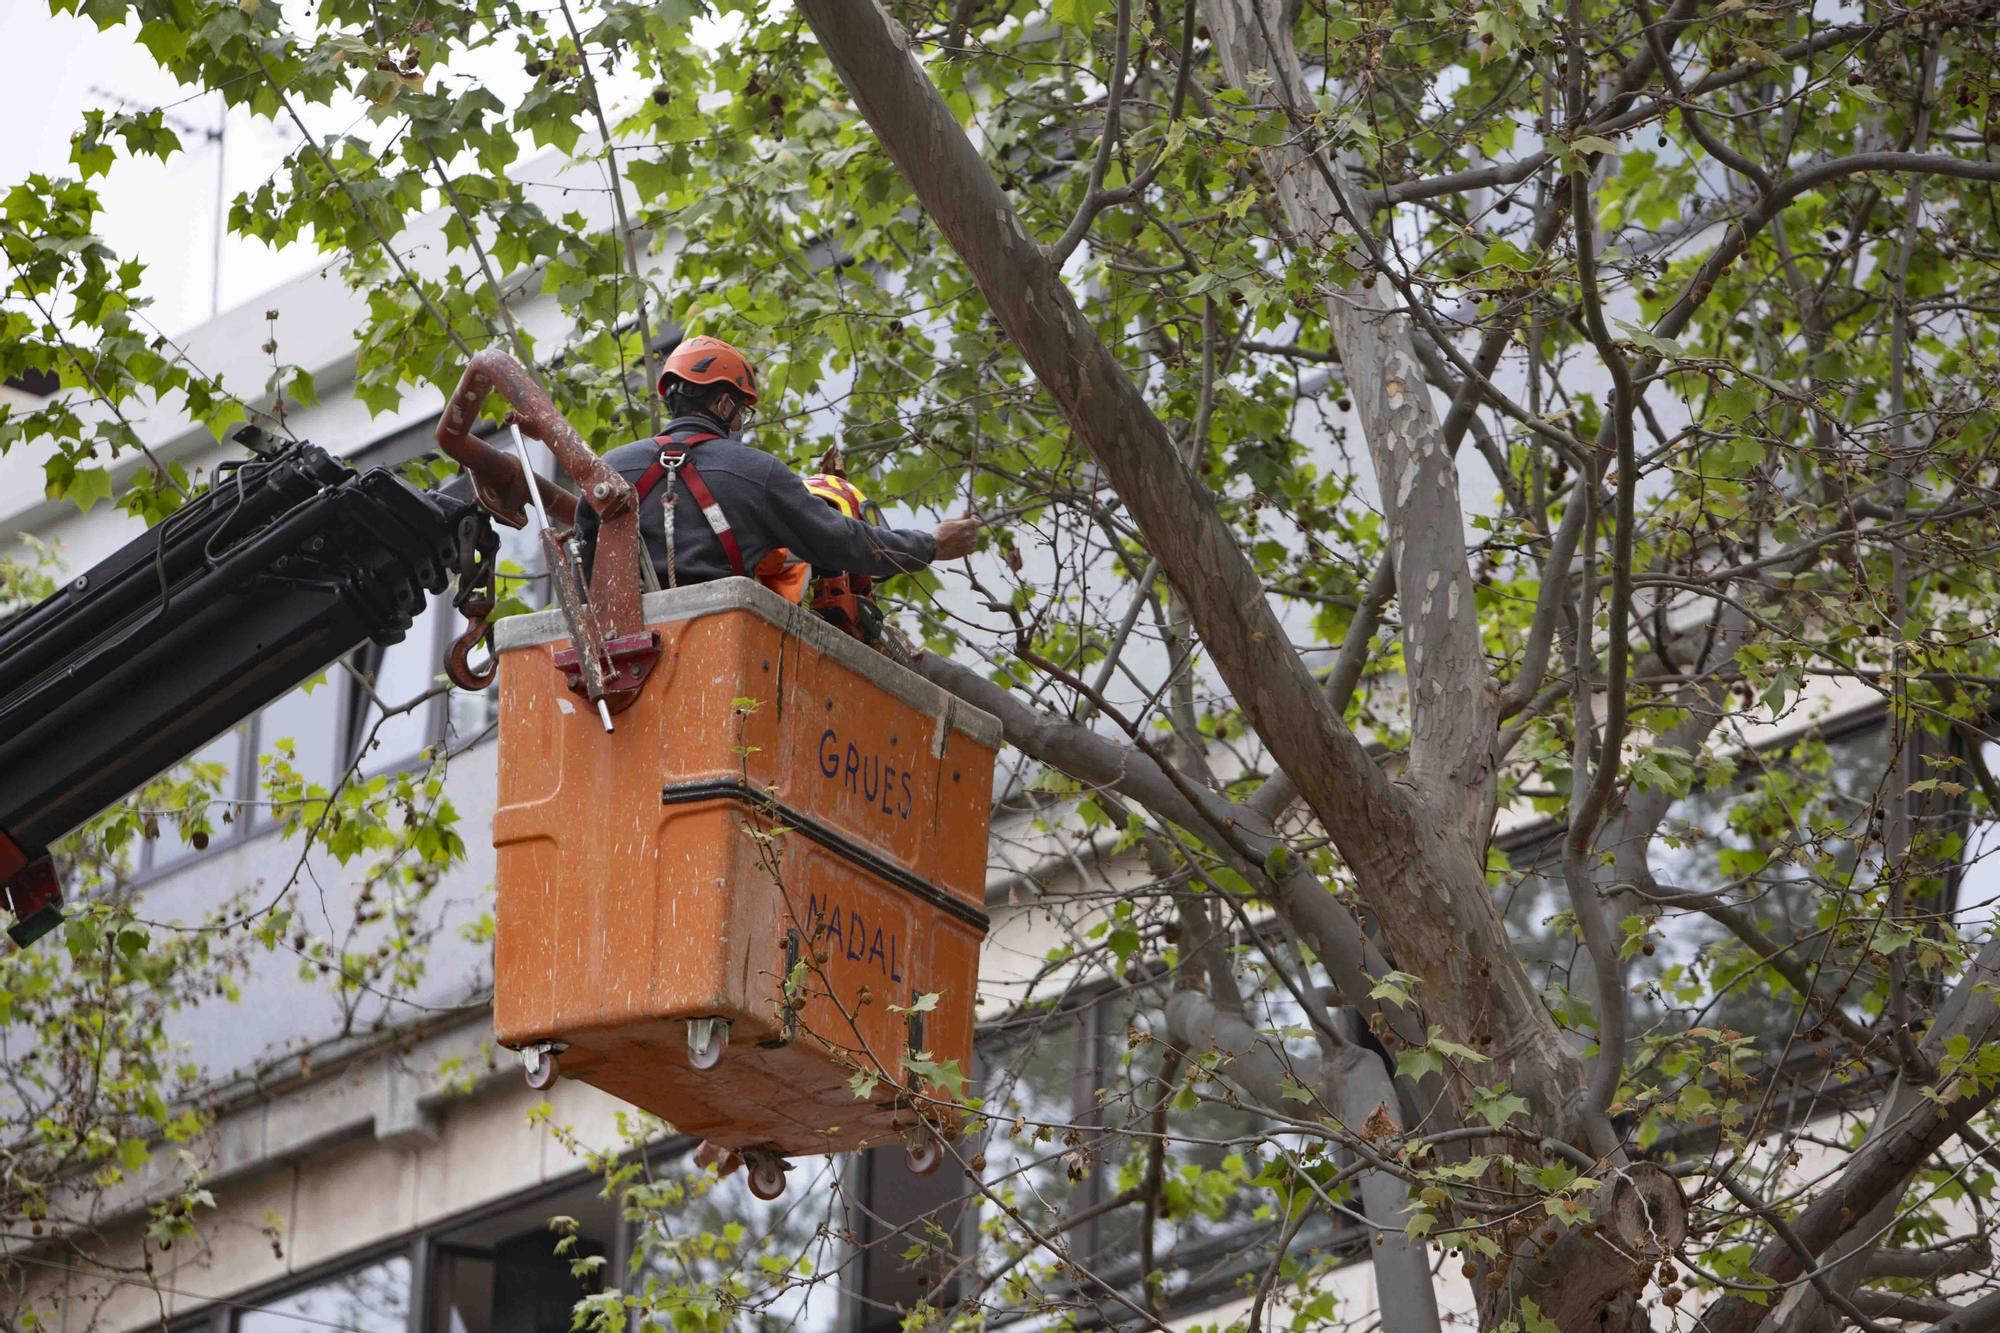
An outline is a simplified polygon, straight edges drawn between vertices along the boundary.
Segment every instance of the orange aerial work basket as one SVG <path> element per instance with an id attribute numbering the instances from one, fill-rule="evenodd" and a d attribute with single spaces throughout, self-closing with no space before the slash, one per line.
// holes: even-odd
<path id="1" fill-rule="evenodd" d="M 485 624 L 486 603 L 471 606 L 447 674 L 464 689 L 500 682 L 494 1015 L 498 1041 L 521 1052 L 531 1086 L 547 1087 L 560 1072 L 607 1091 L 746 1159 L 753 1193 L 773 1198 L 784 1186 L 785 1157 L 906 1142 L 914 1169 L 934 1169 L 957 1122 L 951 1071 L 969 1071 L 981 942 L 988 822 L 999 723 L 748 578 L 643 595 L 635 492 L 580 439 L 526 372 L 503 353 L 476 353 L 436 429 L 440 446 L 470 472 L 480 501 L 504 523 L 538 521 L 558 609 Z M 482 403 L 495 392 L 511 401 L 519 427 L 548 444 L 583 491 L 580 497 L 533 475 L 517 432 L 513 458 L 474 435 Z M 598 550 L 587 586 L 573 516 L 586 503 L 600 515 Z M 470 652 L 484 638 L 496 664 L 475 668 Z"/>
<path id="2" fill-rule="evenodd" d="M 918 1167 L 937 1159 L 931 1129 L 952 1127 L 935 1090 L 909 1065 L 913 1055 L 969 1071 L 979 954 L 987 923 L 982 904 L 997 723 L 746 578 L 647 595 L 643 619 L 662 649 L 646 687 L 609 734 L 570 688 L 555 656 L 570 640 L 556 612 L 511 618 L 496 625 L 500 688 L 495 1021 L 498 1040 L 664 1118 L 682 1132 L 749 1153 L 755 1185 L 770 1187 L 774 1167 L 759 1160 L 909 1141 Z"/>

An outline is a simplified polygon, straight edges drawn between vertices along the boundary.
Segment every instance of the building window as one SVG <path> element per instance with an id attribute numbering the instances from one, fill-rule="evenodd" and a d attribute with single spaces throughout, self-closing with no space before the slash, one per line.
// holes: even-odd
<path id="1" fill-rule="evenodd" d="M 1948 893 L 1950 904 L 1955 914 L 1986 909 L 2000 898 L 2000 812 L 1990 807 L 1984 799 L 1984 782 L 1975 770 L 1975 774 L 1957 775 L 1958 782 L 1973 787 L 1977 804 L 1967 806 L 1974 812 L 1965 833 L 1964 849 Z M 1986 743 L 1979 747 L 1979 766 L 1987 776 L 2000 771 L 2000 744 Z"/>
<path id="2" fill-rule="evenodd" d="M 1878 978 L 1864 941 L 1841 933 L 1824 908 L 1842 893 L 1868 886 L 1880 873 L 1883 849 L 1878 826 L 1886 811 L 1890 732 L 1878 714 L 1854 725 L 1805 734 L 1758 754 L 1742 756 L 1675 802 L 1647 850 L 1648 864 L 1663 888 L 1718 895 L 1767 934 L 1756 950 L 1704 911 L 1623 894 L 1608 908 L 1615 923 L 1642 918 L 1650 948 L 1633 951 L 1626 963 L 1632 985 L 1629 1009 L 1634 1032 L 1676 1031 L 1695 1024 L 1743 1032 L 1783 1050 L 1799 1018 L 1798 996 L 1756 978 L 1767 951 L 1790 941 L 1819 940 L 1800 958 L 1823 1002 L 1854 1008 Z M 1561 878 L 1559 833 L 1532 838 L 1513 853 L 1520 876 L 1502 895 L 1503 916 L 1535 979 L 1580 1046 L 1594 1039 L 1595 982 Z M 1973 900 L 1964 887 L 1993 875 L 1985 856 L 1999 843 L 1986 823 L 1972 823 L 1964 800 L 1925 791 L 1912 799 L 1911 826 L 1916 836 L 1956 861 L 1934 872 L 1944 897 L 1911 904 L 1912 913 L 1952 912 L 1954 888 L 1960 904 Z M 1920 738 L 1916 764 L 1924 775 L 1972 783 L 1935 738 Z"/>
<path id="3" fill-rule="evenodd" d="M 250 832 L 278 825 L 259 759 L 275 753 L 279 741 L 291 742 L 292 765 L 305 780 L 330 788 L 354 765 L 363 777 L 408 768 L 440 740 L 456 746 L 474 743 L 492 728 L 497 716 L 497 688 L 477 693 L 449 690 L 405 712 L 395 711 L 439 684 L 449 644 L 466 628 L 447 592 L 432 596 L 399 642 L 387 646 L 366 643 L 326 669 L 313 684 L 291 690 L 263 708 L 253 719 L 207 745 L 191 759 L 224 765 L 228 773 L 198 839 L 183 833 L 179 820 L 162 816 L 159 836 L 143 846 L 136 869 L 142 874 L 162 873 Z M 502 594 L 537 610 L 547 602 L 547 582 L 537 539 L 527 532 L 501 528 Z"/>
<path id="4" fill-rule="evenodd" d="M 317 684 L 295 688 L 265 707 L 257 716 L 251 739 L 256 760 L 257 803 L 249 811 L 251 829 L 278 824 L 278 814 L 271 809 L 272 796 L 264 772 L 265 761 L 280 754 L 279 745 L 289 746 L 289 765 L 305 782 L 329 789 L 337 776 L 336 761 L 339 756 L 344 692 L 340 687 L 341 669 L 336 665 L 321 675 Z"/>
<path id="5" fill-rule="evenodd" d="M 981 1045 L 981 1065 L 991 1129 L 984 1147 L 987 1188 L 1046 1235 L 1056 1235 L 1068 1258 L 1093 1276 L 1084 1286 L 1071 1282 L 1047 1253 L 1035 1254 L 1016 1271 L 1043 1270 L 1016 1302 L 1024 1315 L 1067 1308 L 1079 1300 L 1102 1308 L 1110 1302 L 1099 1282 L 1136 1295 L 1151 1281 L 1155 1297 L 1169 1310 L 1193 1311 L 1229 1292 L 1241 1275 L 1268 1265 L 1279 1226 L 1255 1214 L 1261 1196 L 1247 1187 L 1276 1148 L 1299 1147 L 1273 1120 L 1236 1101 L 1215 1079 L 1190 1080 L 1191 1069 L 1172 1059 L 1158 1020 L 1168 997 L 1164 982 L 1106 988 L 1075 1005 L 1026 1017 Z M 1283 999 L 1266 999 L 1251 1020 L 1294 1050 L 1311 1045 L 1304 1021 Z M 1294 1239 L 1293 1254 L 1342 1245 L 1360 1235 L 1358 1227 L 1317 1217 Z M 1002 1220 L 998 1203 L 980 1204 L 995 1246 L 1016 1246 L 1020 1233 Z M 1150 1212 L 1139 1200 L 1150 1193 L 1172 1200 Z M 1158 1144 L 1159 1190 L 1146 1189 Z M 1277 987 L 1249 984 L 1247 993 L 1269 996 Z"/>
<path id="6" fill-rule="evenodd" d="M 495 525 L 500 539 L 498 592 L 503 607 L 516 606 L 536 611 L 549 605 L 551 597 L 545 558 L 538 534 L 531 530 L 532 523 L 529 528 L 515 529 Z M 454 747 L 471 744 L 489 732 L 498 721 L 498 684 L 482 692 L 451 691 L 447 698 L 446 743 Z M 465 630 L 460 617 L 448 616 L 447 642 Z M 476 650 L 474 662 L 482 660 L 483 650 Z"/>
<path id="7" fill-rule="evenodd" d="M 4 387 L 33 398 L 46 398 L 55 394 L 60 387 L 60 377 L 54 372 L 39 368 L 26 368 L 15 375 L 9 376 L 4 380 Z"/>
<path id="8" fill-rule="evenodd" d="M 604 1238 L 576 1236 L 568 1252 L 557 1252 L 558 1237 L 543 1222 L 480 1246 L 444 1242 L 436 1246 L 432 1280 L 435 1297 L 430 1327 L 436 1333 L 566 1333 L 571 1327 L 575 1303 L 601 1289 L 602 1273 L 576 1270 L 577 1263 L 610 1262 Z"/>
<path id="9" fill-rule="evenodd" d="M 637 1270 L 628 1289 L 641 1292 L 662 1310 L 689 1303 L 728 1316 L 730 1328 L 828 1333 L 836 1327 L 849 1252 L 842 1235 L 850 1212 L 842 1185 L 848 1157 L 796 1158 L 783 1197 L 767 1202 L 753 1197 L 741 1170 L 721 1180 L 693 1163 L 691 1151 L 653 1164 L 630 1196 L 645 1216 L 633 1240 Z"/>
<path id="10" fill-rule="evenodd" d="M 903 1328 L 903 1316 L 924 1299 L 941 1308 L 956 1301 L 963 1255 L 972 1251 L 964 1232 L 978 1211 L 950 1156 L 935 1173 L 923 1177 L 909 1171 L 903 1148 L 891 1146 L 867 1151 L 854 1158 L 852 1182 L 857 1201 L 854 1224 L 855 1253 L 842 1275 L 846 1309 L 845 1333 L 895 1333 Z"/>
<path id="11" fill-rule="evenodd" d="M 498 687 L 475 693 L 451 689 L 408 712 L 384 715 L 440 684 L 447 652 L 467 626 L 452 604 L 452 590 L 431 598 L 402 641 L 389 646 L 365 645 L 349 657 L 345 754 L 357 760 L 364 775 L 412 767 L 426 748 L 441 743 L 455 747 L 471 744 L 490 731 L 497 719 Z M 549 604 L 546 564 L 537 532 L 498 525 L 501 603 L 536 610 Z M 460 477 L 445 487 L 447 494 L 461 494 L 465 482 Z M 536 445 L 537 467 L 548 470 L 547 452 Z M 484 649 L 475 649 L 474 664 L 483 660 Z"/>
<path id="12" fill-rule="evenodd" d="M 363 775 L 409 767 L 440 733 L 442 712 L 440 697 L 422 698 L 436 683 L 441 672 L 445 622 L 456 618 L 446 598 L 432 598 L 400 641 L 391 645 L 366 644 L 350 656 L 350 707 L 346 753 L 355 758 Z"/>
<path id="13" fill-rule="evenodd" d="M 615 1267 L 621 1260 L 621 1221 L 614 1205 L 600 1197 L 600 1184 L 594 1178 L 532 1201 L 525 1201 L 434 1234 L 427 1245 L 429 1306 L 421 1323 L 410 1325 L 433 1333 L 570 1333 L 575 1303 L 616 1282 Z"/>
<path id="14" fill-rule="evenodd" d="M 429 747 L 442 743 L 458 748 L 478 743 L 497 723 L 497 687 L 477 693 L 450 689 L 406 712 L 387 713 L 418 698 L 440 682 L 447 650 L 466 625 L 452 606 L 452 588 L 431 597 L 400 641 L 391 645 L 364 644 L 327 668 L 314 683 L 288 691 L 247 721 L 202 748 L 191 760 L 223 765 L 226 777 L 205 815 L 205 827 L 185 830 L 177 812 L 160 812 L 158 835 L 141 844 L 133 868 L 141 877 L 167 872 L 250 833 L 279 826 L 259 759 L 274 754 L 280 741 L 290 741 L 293 767 L 307 781 L 330 789 L 354 765 L 363 777 L 413 767 Z M 546 566 L 537 532 L 498 526 L 501 602 L 516 609 L 540 610 L 550 603 Z M 552 454 L 531 440 L 530 448 L 544 476 L 554 471 Z M 445 484 L 444 492 L 463 498 L 467 486 L 462 475 Z"/>
<path id="15" fill-rule="evenodd" d="M 246 831 L 245 803 L 249 798 L 252 775 L 248 760 L 249 728 L 246 723 L 216 737 L 168 774 L 176 779 L 189 777 L 192 765 L 212 765 L 222 770 L 214 795 L 204 811 L 161 810 L 154 815 L 158 834 L 147 839 L 140 850 L 138 870 L 142 873 L 158 872 L 189 861 L 204 852 L 229 843 Z"/>
<path id="16" fill-rule="evenodd" d="M 329 1326 L 357 1333 L 409 1333 L 412 1264 L 407 1254 L 395 1254 L 370 1264 L 350 1270 L 287 1295 L 258 1303 L 258 1309 L 237 1312 L 234 1333 L 320 1333 Z"/>

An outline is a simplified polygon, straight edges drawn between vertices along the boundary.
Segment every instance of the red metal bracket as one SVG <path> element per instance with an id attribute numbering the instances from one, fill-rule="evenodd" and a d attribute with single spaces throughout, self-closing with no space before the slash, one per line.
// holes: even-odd
<path id="1" fill-rule="evenodd" d="M 62 892 L 52 859 L 46 852 L 31 857 L 4 830 L 0 830 L 0 895 L 16 919 L 7 932 L 19 948 L 26 948 L 61 923 Z"/>
<path id="2" fill-rule="evenodd" d="M 584 501 L 600 516 L 601 528 L 590 588 L 592 606 L 604 622 L 608 637 L 621 637 L 641 630 L 639 561 L 644 555 L 638 535 L 636 494 L 630 483 L 601 459 L 562 416 L 534 378 L 508 355 L 491 349 L 473 355 L 434 432 L 440 447 L 472 475 L 480 504 L 512 527 L 526 524 L 527 485 L 520 462 L 470 434 L 486 399 L 496 392 L 508 401 L 522 430 L 545 443 L 584 492 Z M 578 498 L 560 486 L 544 482 L 541 493 L 552 522 L 573 525 Z"/>
<path id="3" fill-rule="evenodd" d="M 660 655 L 655 641 L 649 653 L 633 651 L 616 661 L 608 656 L 609 646 L 647 636 L 642 615 L 642 561 L 648 559 L 639 531 L 637 497 L 633 486 L 602 460 L 560 413 L 534 378 L 507 354 L 491 349 L 473 355 L 434 432 L 440 447 L 470 474 L 478 502 L 501 521 L 517 528 L 525 525 L 530 490 L 522 462 L 476 438 L 471 431 L 488 397 L 496 392 L 507 400 L 521 429 L 546 444 L 583 491 L 583 500 L 552 482 L 536 479 L 549 520 L 573 528 L 579 503 L 589 504 L 600 519 L 587 603 L 569 583 L 576 560 L 574 545 L 550 530 L 543 543 L 551 552 L 551 573 L 558 583 L 558 598 L 583 667 L 579 674 L 585 696 L 616 714 L 634 701 Z"/>
<path id="4" fill-rule="evenodd" d="M 0 884 L 6 883 L 32 859 L 13 839 L 4 829 L 0 829 Z"/>
<path id="5" fill-rule="evenodd" d="M 647 631 L 641 634 L 612 640 L 603 645 L 603 696 L 611 712 L 617 714 L 636 700 L 645 681 L 661 656 L 661 645 L 658 633 Z M 577 694 L 589 697 L 583 659 L 575 645 L 555 651 L 554 664 L 564 673 L 568 687 Z"/>

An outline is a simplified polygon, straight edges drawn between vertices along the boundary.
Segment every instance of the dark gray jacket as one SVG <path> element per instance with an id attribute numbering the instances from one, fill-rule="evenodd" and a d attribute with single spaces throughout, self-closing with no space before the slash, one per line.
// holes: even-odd
<path id="1" fill-rule="evenodd" d="M 820 569 L 882 577 L 923 569 L 935 558 L 935 541 L 931 533 L 882 529 L 845 516 L 807 490 L 802 480 L 774 456 L 727 436 L 694 446 L 690 456 L 726 517 L 740 547 L 745 572 L 750 574 L 773 549 L 783 548 Z M 731 571 L 724 550 L 683 480 L 676 488 L 675 557 L 678 584 L 686 585 L 730 577 Z M 663 588 L 668 586 L 662 482 L 641 506 L 640 530 Z M 661 446 L 647 438 L 606 453 L 605 461 L 636 486 L 656 458 Z M 578 508 L 578 533 L 584 544 L 586 572 L 593 561 L 599 519 L 586 503 Z M 662 432 L 671 436 L 713 431 L 714 425 L 699 417 L 680 417 L 669 423 Z"/>

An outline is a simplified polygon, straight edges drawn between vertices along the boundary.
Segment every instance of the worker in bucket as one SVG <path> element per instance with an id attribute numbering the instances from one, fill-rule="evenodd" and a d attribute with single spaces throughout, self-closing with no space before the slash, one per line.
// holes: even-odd
<path id="1" fill-rule="evenodd" d="M 777 458 L 742 441 L 738 434 L 760 397 L 754 367 L 737 349 L 715 337 L 698 336 L 682 340 L 667 358 L 657 386 L 672 416 L 659 436 L 613 449 L 604 460 L 635 486 L 640 500 L 640 531 L 662 588 L 751 575 L 794 602 L 802 602 L 814 568 L 876 578 L 917 571 L 935 562 L 970 555 L 982 523 L 972 516 L 948 519 L 929 532 L 874 526 L 825 501 Z M 586 574 L 594 554 L 599 519 L 588 505 L 578 510 L 578 532 L 584 544 Z"/>
<path id="2" fill-rule="evenodd" d="M 635 486 L 639 498 L 641 534 L 661 586 L 671 587 L 750 575 L 795 603 L 804 603 L 814 573 L 870 579 L 911 572 L 972 553 L 981 522 L 972 516 L 948 519 L 931 532 L 892 529 L 867 522 L 863 515 L 873 509 L 842 477 L 819 475 L 804 481 L 773 456 L 746 444 L 737 436 L 759 397 L 754 367 L 735 347 L 711 336 L 683 340 L 666 359 L 658 386 L 672 416 L 659 436 L 618 447 L 604 460 Z M 693 1160 L 726 1176 L 744 1164 L 740 1153 L 704 1141 Z M 580 505 L 577 516 L 587 574 L 595 549 L 598 520 L 593 508 Z M 829 601 L 853 602 L 852 593 Z M 836 592 L 850 592 L 843 579 Z"/>

